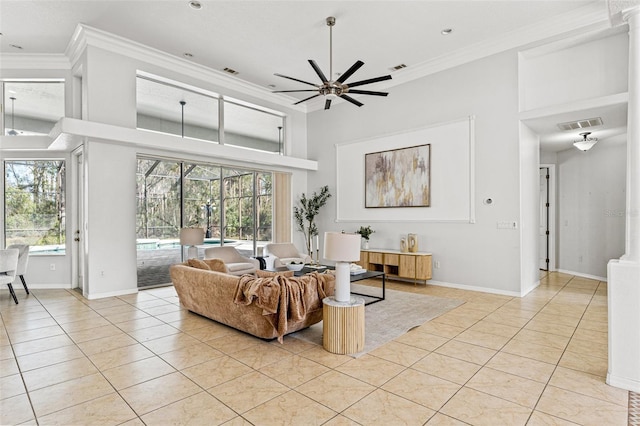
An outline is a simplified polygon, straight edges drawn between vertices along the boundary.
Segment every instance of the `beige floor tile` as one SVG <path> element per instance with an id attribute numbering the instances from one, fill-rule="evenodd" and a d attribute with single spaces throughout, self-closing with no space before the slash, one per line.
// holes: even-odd
<path id="1" fill-rule="evenodd" d="M 465 327 L 461 327 L 439 322 L 430 321 L 413 330 L 416 331 L 425 332 L 434 335 L 447 338 L 452 338 L 456 336 L 467 329 Z"/>
<path id="2" fill-rule="evenodd" d="M 574 333 L 577 327 L 556 323 L 548 322 L 545 320 L 538 319 L 538 316 L 532 320 L 525 326 L 525 330 L 529 330 L 557 335 L 567 337 L 571 337 Z"/>
<path id="3" fill-rule="evenodd" d="M 23 375 L 24 381 L 28 390 L 32 391 L 67 381 L 98 373 L 98 371 L 91 361 L 85 357 L 81 357 L 75 359 L 44 367 L 24 372 Z"/>
<path id="4" fill-rule="evenodd" d="M 532 321 L 538 321 L 543 322 L 549 324 L 556 324 L 565 326 L 575 328 L 581 320 L 580 318 L 576 318 L 558 315 L 547 314 L 543 313 L 538 313 Z M 544 332 L 550 332 L 549 330 Z"/>
<path id="5" fill-rule="evenodd" d="M 567 420 L 576 422 L 582 425 L 622 425 L 626 424 L 628 415 L 625 407 L 565 390 L 552 386 L 547 386 L 536 408 L 536 410 Z"/>
<path id="6" fill-rule="evenodd" d="M 563 355 L 558 364 L 560 366 L 584 372 L 601 377 L 605 377 L 608 369 L 608 363 L 607 359 L 567 351 Z"/>
<path id="7" fill-rule="evenodd" d="M 124 334 L 124 332 L 112 324 L 101 326 L 85 330 L 78 331 L 68 332 L 69 337 L 76 343 L 79 343 L 106 337 L 110 337 L 119 335 Z"/>
<path id="8" fill-rule="evenodd" d="M 187 318 L 194 315 L 187 310 L 181 309 L 174 311 L 156 315 L 155 318 L 167 323 L 171 323 L 176 322 L 184 318 Z M 175 306 L 174 304 L 170 306 Z"/>
<path id="9" fill-rule="evenodd" d="M 218 351 L 203 343 L 197 343 L 181 349 L 161 354 L 160 357 L 175 368 L 180 370 L 199 364 L 224 355 L 222 352 Z"/>
<path id="10" fill-rule="evenodd" d="M 294 388 L 304 383 L 329 371 L 329 368 L 303 357 L 296 355 L 292 355 L 276 363 L 271 364 L 261 368 L 260 372 L 290 388 Z"/>
<path id="11" fill-rule="evenodd" d="M 495 312 L 490 314 L 481 321 L 488 322 L 520 328 L 526 325 L 530 320 L 529 318 L 522 318 L 517 316 L 509 315 L 508 313 L 500 312 Z"/>
<path id="12" fill-rule="evenodd" d="M 577 423 L 570 422 L 566 420 L 537 411 L 534 411 L 531 416 L 526 426 L 570 426 L 577 425 Z"/>
<path id="13" fill-rule="evenodd" d="M 154 353 L 149 350 L 141 344 L 136 343 L 132 345 L 126 346 L 95 354 L 89 356 L 92 362 L 101 370 L 105 370 L 136 361 L 154 356 Z"/>
<path id="14" fill-rule="evenodd" d="M 245 365 L 228 356 L 222 356 L 186 369 L 182 370 L 183 374 L 188 377 L 204 389 L 210 388 L 251 373 L 253 370 Z"/>
<path id="15" fill-rule="evenodd" d="M 474 375 L 465 386 L 518 404 L 526 407 L 533 408 L 544 390 L 545 384 L 490 368 L 484 367 Z"/>
<path id="16" fill-rule="evenodd" d="M 467 328 L 470 327 L 480 320 L 480 318 L 475 318 L 467 316 L 461 313 L 455 313 L 455 311 L 452 311 L 432 320 L 432 322 L 437 323 L 441 323 L 463 328 Z"/>
<path id="17" fill-rule="evenodd" d="M 0 400 L 0 424 L 5 425 L 11 425 L 25 423 L 35 419 L 35 418 L 27 393 L 8 398 L 4 398 Z"/>
<path id="18" fill-rule="evenodd" d="M 34 340 L 43 338 L 56 336 L 64 334 L 65 332 L 60 326 L 56 325 L 55 326 L 51 326 L 34 329 L 13 332 L 9 334 L 12 344 L 16 345 L 15 344 Z"/>
<path id="19" fill-rule="evenodd" d="M 269 343 L 280 348 L 288 351 L 294 354 L 298 354 L 302 352 L 317 346 L 317 345 L 293 337 L 284 336 L 283 343 L 278 342 L 276 338 Z"/>
<path id="20" fill-rule="evenodd" d="M 338 415 L 329 420 L 328 422 L 324 423 L 324 426 L 360 426 L 360 424 L 342 415 Z"/>
<path id="21" fill-rule="evenodd" d="M 0 378 L 20 373 L 16 359 L 12 358 L 8 358 L 10 359 L 0 360 Z"/>
<path id="22" fill-rule="evenodd" d="M 160 316 L 164 314 L 176 312 L 183 310 L 183 309 L 176 305 L 170 304 L 166 304 L 161 306 L 146 308 L 142 308 L 142 310 L 150 315 L 156 316 Z"/>
<path id="23" fill-rule="evenodd" d="M 148 308 L 165 305 L 169 304 L 170 303 L 162 299 L 154 298 L 153 299 L 134 301 L 136 302 L 130 302 L 132 305 L 140 309 Z"/>
<path id="24" fill-rule="evenodd" d="M 20 374 L 14 374 L 0 378 L 0 399 L 4 399 L 16 396 L 22 394 L 26 393 L 26 391 L 22 378 Z"/>
<path id="25" fill-rule="evenodd" d="M 421 359 L 429 353 L 429 351 L 393 341 L 370 352 L 370 355 L 378 357 L 407 367 L 410 366 Z"/>
<path id="26" fill-rule="evenodd" d="M 209 323 L 193 322 L 189 324 L 182 321 L 171 322 L 170 324 L 193 337 L 203 342 L 234 334 L 234 330 L 229 327 L 209 320 Z M 191 319 L 189 318 L 184 320 L 187 321 Z"/>
<path id="27" fill-rule="evenodd" d="M 150 317 L 150 315 L 140 310 L 135 309 L 127 311 L 108 315 L 104 315 L 104 318 L 110 322 L 116 325 L 120 323 L 148 317 Z"/>
<path id="28" fill-rule="evenodd" d="M 73 341 L 66 335 L 56 335 L 58 336 L 47 337 L 16 344 L 13 345 L 14 353 L 18 357 L 61 347 L 73 345 Z"/>
<path id="29" fill-rule="evenodd" d="M 597 331 L 605 333 L 609 332 L 608 331 L 608 323 L 604 322 L 590 321 L 582 319 L 578 325 L 578 329 L 583 329 Z"/>
<path id="30" fill-rule="evenodd" d="M 238 413 L 243 413 L 288 391 L 288 388 L 274 380 L 258 372 L 253 372 L 209 389 L 208 392 L 230 408 Z"/>
<path id="31" fill-rule="evenodd" d="M 179 333 L 181 331 L 165 323 L 155 326 L 138 329 L 132 331 L 128 333 L 133 338 L 142 343 L 147 342 L 147 341 L 164 337 Z"/>
<path id="32" fill-rule="evenodd" d="M 421 360 L 412 366 L 412 368 L 429 374 L 461 385 L 467 382 L 481 367 L 480 365 L 436 353 L 431 353 Z"/>
<path id="33" fill-rule="evenodd" d="M 169 352 L 186 348 L 186 347 L 200 343 L 198 340 L 183 332 L 182 332 L 151 340 L 146 341 L 142 344 L 156 354 L 163 354 Z"/>
<path id="34" fill-rule="evenodd" d="M 533 343 L 523 340 L 512 340 L 502 348 L 502 352 L 513 354 L 552 364 L 557 364 L 563 353 L 563 349 L 554 348 L 549 346 L 545 346 Z"/>
<path id="35" fill-rule="evenodd" d="M 257 425 L 259 424 L 272 425 L 276 424 L 291 425 L 321 425 L 336 415 L 337 413 L 297 392 L 292 390 L 276 397 L 254 408 L 243 414 L 244 418 Z"/>
<path id="36" fill-rule="evenodd" d="M 453 340 L 472 344 L 495 350 L 499 350 L 511 339 L 508 337 L 471 330 L 467 330 L 454 338 Z"/>
<path id="37" fill-rule="evenodd" d="M 214 321 L 205 317 L 189 313 L 191 314 L 177 321 L 170 322 L 170 326 L 171 325 L 179 329 L 184 332 L 190 332 L 205 327 L 211 327 L 230 328 L 230 327 Z"/>
<path id="38" fill-rule="evenodd" d="M 415 329 L 395 339 L 394 342 L 401 343 L 428 351 L 432 351 L 451 340 L 447 338 L 423 332 L 419 332 Z"/>
<path id="39" fill-rule="evenodd" d="M 418 371 L 412 369 L 408 369 L 403 372 L 382 386 L 382 389 L 436 411 L 440 409 L 461 387 L 461 385 Z"/>
<path id="40" fill-rule="evenodd" d="M 227 354 L 238 352 L 256 344 L 260 340 L 247 334 L 234 332 L 230 334 L 226 334 L 210 340 L 206 340 L 205 343 L 218 350 Z"/>
<path id="41" fill-rule="evenodd" d="M 375 387 L 356 379 L 336 371 L 331 371 L 323 375 L 309 381 L 295 389 L 300 393 L 328 407 L 337 412 L 341 412 L 345 409 L 373 391 Z"/>
<path id="42" fill-rule="evenodd" d="M 436 413 L 426 424 L 426 426 L 464 426 L 468 424 L 458 420 L 440 413 Z"/>
<path id="43" fill-rule="evenodd" d="M 508 338 L 511 338 L 520 331 L 520 328 L 508 325 L 498 323 L 486 320 L 482 320 L 470 327 L 468 331 L 474 331 L 491 334 Z"/>
<path id="44" fill-rule="evenodd" d="M 471 344 L 453 340 L 434 351 L 437 353 L 481 365 L 484 365 L 497 351 L 490 349 Z"/>
<path id="45" fill-rule="evenodd" d="M 43 318 L 35 319 L 31 319 L 25 318 L 14 322 L 8 323 L 5 322 L 5 326 L 8 332 L 17 332 L 46 327 L 57 326 L 57 322 L 47 314 L 47 317 Z"/>
<path id="46" fill-rule="evenodd" d="M 604 378 L 583 372 L 562 367 L 558 367 L 555 371 L 549 382 L 550 385 L 594 398 L 620 405 L 627 408 L 629 399 L 628 391 L 607 385 Z"/>
<path id="47" fill-rule="evenodd" d="M 608 357 L 608 345 L 606 341 L 603 343 L 594 340 L 594 341 L 585 340 L 573 338 L 569 343 L 566 349 L 567 351 L 581 354 L 585 355 L 607 359 Z"/>
<path id="48" fill-rule="evenodd" d="M 115 389 L 119 390 L 159 377 L 167 375 L 176 371 L 173 367 L 157 356 L 144 359 L 102 371 L 102 373 Z"/>
<path id="49" fill-rule="evenodd" d="M 406 368 L 398 364 L 375 356 L 367 355 L 363 355 L 336 368 L 335 370 L 343 373 L 375 386 L 380 386 L 399 374 Z"/>
<path id="50" fill-rule="evenodd" d="M 72 332 L 85 330 L 93 328 L 100 327 L 111 323 L 105 319 L 97 314 L 93 313 L 95 316 L 90 319 L 82 320 L 78 321 L 76 317 L 73 317 L 73 321 L 69 321 L 65 323 L 61 323 L 61 328 L 63 328 L 67 333 Z"/>
<path id="51" fill-rule="evenodd" d="M 439 412 L 470 424 L 482 426 L 507 425 L 514 426 L 521 425 L 525 425 L 532 410 L 516 404 L 466 387 L 460 390 Z"/>
<path id="52" fill-rule="evenodd" d="M 251 346 L 240 351 L 231 353 L 230 356 L 256 370 L 284 359 L 293 356 L 290 352 L 265 342 L 259 342 Z"/>
<path id="53" fill-rule="evenodd" d="M 83 424 L 95 426 L 102 425 L 114 425 L 138 418 L 134 412 L 117 393 L 113 393 L 106 396 L 101 397 L 76 405 L 70 407 L 39 418 L 40 424 L 51 425 L 78 425 Z"/>
<path id="54" fill-rule="evenodd" d="M 119 334 L 119 335 L 92 340 L 85 342 L 79 343 L 78 347 L 88 356 L 127 346 L 133 345 L 138 342 L 126 334 Z"/>
<path id="55" fill-rule="evenodd" d="M 200 425 L 204 426 L 221 424 L 236 417 L 236 413 L 227 407 L 215 398 L 206 392 L 199 393 L 160 408 L 142 416 L 142 419 L 147 426 L 159 425 L 160 426 L 169 424 L 178 425 Z"/>
<path id="56" fill-rule="evenodd" d="M 122 390 L 119 393 L 123 398 L 133 409 L 140 416 L 180 400 L 199 393 L 202 389 L 193 382 L 181 374 L 177 372 L 144 382 L 138 384 Z"/>
<path id="57" fill-rule="evenodd" d="M 44 352 L 36 353 L 18 357 L 17 360 L 21 370 L 23 372 L 50 365 L 58 364 L 62 362 L 80 358 L 85 356 L 81 350 L 76 345 L 71 345 L 69 346 L 65 346 Z"/>
<path id="58" fill-rule="evenodd" d="M 515 335 L 513 340 L 518 340 L 559 349 L 564 350 L 567 346 L 570 339 L 569 336 L 563 336 L 531 330 L 525 328 Z"/>
<path id="59" fill-rule="evenodd" d="M 38 418 L 62 409 L 94 399 L 114 392 L 113 388 L 101 374 L 97 373 L 96 374 L 85 376 L 33 391 L 29 393 L 33 407 Z"/>
<path id="60" fill-rule="evenodd" d="M 0 346 L 0 360 L 12 359 L 16 358 L 10 345 L 2 345 L 4 346 Z"/>
<path id="61" fill-rule="evenodd" d="M 556 367 L 555 365 L 516 355 L 511 354 L 504 352 L 498 352 L 485 366 L 498 370 L 543 383 L 547 383 L 553 372 Z"/>
<path id="62" fill-rule="evenodd" d="M 330 368 L 335 368 L 353 359 L 353 358 L 347 355 L 335 354 L 329 352 L 325 350 L 319 346 L 314 346 L 314 347 L 299 353 L 299 355 L 321 364 L 326 366 Z"/>
<path id="63" fill-rule="evenodd" d="M 347 409 L 343 414 L 357 422 L 364 425 L 422 425 L 436 413 L 434 411 L 388 392 L 378 389 L 365 397 Z"/>

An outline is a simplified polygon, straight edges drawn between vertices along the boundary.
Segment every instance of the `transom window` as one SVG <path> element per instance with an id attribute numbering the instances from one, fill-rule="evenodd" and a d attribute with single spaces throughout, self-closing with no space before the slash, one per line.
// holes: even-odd
<path id="1" fill-rule="evenodd" d="M 4 117 L 3 115 L 4 130 L 3 134 L 12 136 L 27 135 L 45 135 L 49 133 L 57 121 L 65 115 L 64 100 L 64 81 L 5 81 L 2 85 L 3 91 Z"/>

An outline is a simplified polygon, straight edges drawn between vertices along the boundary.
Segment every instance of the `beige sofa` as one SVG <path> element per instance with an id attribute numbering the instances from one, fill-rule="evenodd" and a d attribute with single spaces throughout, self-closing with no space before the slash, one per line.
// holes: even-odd
<path id="1" fill-rule="evenodd" d="M 170 266 L 170 275 L 182 305 L 190 311 L 264 339 L 281 338 L 286 334 L 305 328 L 322 320 L 322 298 L 334 294 L 335 278 L 328 274 L 310 274 L 300 277 L 287 277 L 281 274 L 271 274 L 258 270 L 259 277 L 248 275 L 240 277 L 215 271 L 189 266 L 185 263 Z M 275 303 L 275 309 L 273 304 L 269 305 L 270 301 Z"/>

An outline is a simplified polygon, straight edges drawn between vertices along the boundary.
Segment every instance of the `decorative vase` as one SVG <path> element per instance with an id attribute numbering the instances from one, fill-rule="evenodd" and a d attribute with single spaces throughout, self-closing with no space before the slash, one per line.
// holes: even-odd
<path id="1" fill-rule="evenodd" d="M 400 249 L 402 253 L 404 253 L 408 252 L 407 240 L 403 236 L 400 241 Z"/>
<path id="2" fill-rule="evenodd" d="M 418 250 L 418 242 L 417 235 L 415 234 L 410 233 L 407 240 L 408 250 L 410 252 L 417 252 Z"/>
<path id="3" fill-rule="evenodd" d="M 370 249 L 369 248 L 369 241 L 367 239 L 363 239 L 362 244 L 362 248 L 366 250 Z"/>

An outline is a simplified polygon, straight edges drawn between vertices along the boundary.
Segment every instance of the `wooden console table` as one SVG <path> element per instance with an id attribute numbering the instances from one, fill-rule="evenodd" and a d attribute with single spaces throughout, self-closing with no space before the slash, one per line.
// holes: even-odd
<path id="1" fill-rule="evenodd" d="M 406 279 L 414 281 L 426 281 L 432 279 L 432 254 L 421 252 L 402 252 L 398 250 L 376 249 L 361 250 L 359 264 L 364 268 L 373 271 L 384 272 L 388 278 L 395 278 Z"/>

